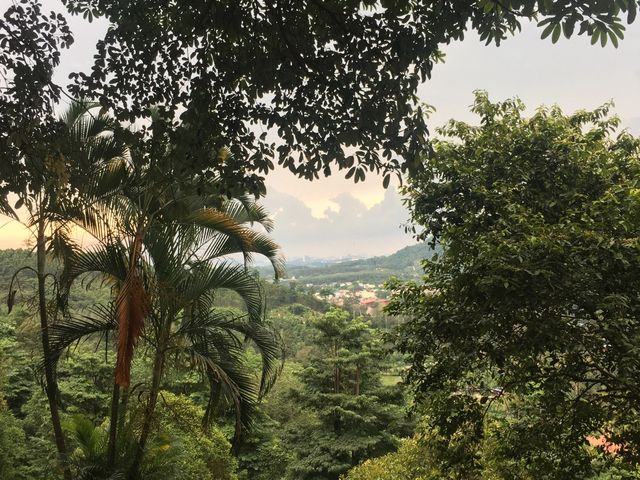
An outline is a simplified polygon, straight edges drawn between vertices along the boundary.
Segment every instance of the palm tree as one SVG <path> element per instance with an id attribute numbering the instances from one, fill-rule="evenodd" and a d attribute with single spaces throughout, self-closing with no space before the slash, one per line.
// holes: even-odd
<path id="1" fill-rule="evenodd" d="M 67 430 L 75 442 L 77 447 L 70 459 L 73 466 L 76 480 L 122 480 L 123 476 L 122 472 L 111 473 L 105 469 L 105 463 L 107 444 L 107 434 L 100 426 L 96 426 L 92 421 L 81 415 L 74 415 L 65 425 Z M 173 472 L 179 451 L 170 447 L 173 439 L 167 436 L 158 436 L 147 450 L 147 455 L 144 472 L 141 472 L 140 479 L 148 478 L 153 479 L 173 478 Z M 136 442 L 131 431 L 128 430 L 120 435 L 120 449 L 123 456 L 132 456 L 136 449 Z"/>
<path id="2" fill-rule="evenodd" d="M 211 423 L 217 407 L 224 403 L 232 404 L 236 413 L 236 440 L 250 423 L 253 406 L 275 381 L 284 353 L 278 335 L 264 321 L 264 304 L 259 283 L 246 269 L 254 254 L 263 255 L 271 260 L 277 277 L 283 271 L 283 262 L 276 245 L 267 234 L 273 226 L 264 209 L 246 197 L 219 201 L 219 207 L 206 206 L 207 201 L 197 195 L 166 195 L 170 200 L 160 203 L 154 194 L 155 209 L 149 208 L 148 189 L 125 187 L 128 197 L 120 202 L 125 213 L 120 220 L 123 234 L 110 236 L 97 247 L 74 255 L 69 266 L 69 282 L 86 273 L 98 272 L 115 286 L 115 298 L 109 306 L 97 306 L 90 314 L 58 324 L 52 331 L 57 355 L 74 342 L 90 335 L 96 335 L 106 341 L 110 331 L 118 331 L 116 379 L 112 404 L 111 433 L 115 439 L 119 386 L 128 387 L 130 363 L 138 335 L 153 352 L 153 363 L 136 453 L 129 471 L 130 478 L 135 478 L 152 429 L 155 407 L 169 356 L 197 367 L 209 386 L 209 399 L 203 425 Z M 246 313 L 240 316 L 214 307 L 217 292 L 221 289 L 233 290 L 245 301 Z M 262 354 L 262 373 L 259 383 L 243 360 L 246 344 L 251 344 Z M 233 254 L 241 254 L 245 262 L 239 263 L 227 258 Z M 264 227 L 266 234 L 252 228 L 256 223 Z M 108 462 L 113 466 L 114 452 L 111 448 Z"/>
<path id="3" fill-rule="evenodd" d="M 32 148 L 22 159 L 29 177 L 25 182 L 27 188 L 21 193 L 13 211 L 2 210 L 16 221 L 21 221 L 31 232 L 35 243 L 38 311 L 45 376 L 44 386 L 49 405 L 55 442 L 65 479 L 70 479 L 70 471 L 66 464 L 67 450 L 60 419 L 55 363 L 51 362 L 52 355 L 49 334 L 51 324 L 59 320 L 60 306 L 56 301 L 48 298 L 47 280 L 52 280 L 56 288 L 57 277 L 48 271 L 48 253 L 58 256 L 68 256 L 74 247 L 70 233 L 85 200 L 81 194 L 87 179 L 110 163 L 125 157 L 126 151 L 113 137 L 114 122 L 104 114 L 91 112 L 95 105 L 82 100 L 73 102 L 59 119 L 59 132 L 54 138 L 46 139 Z M 13 284 L 19 273 L 32 267 L 25 267 L 14 273 L 9 291 L 8 306 L 11 311 L 16 295 Z M 20 212 L 26 209 L 26 216 Z"/>

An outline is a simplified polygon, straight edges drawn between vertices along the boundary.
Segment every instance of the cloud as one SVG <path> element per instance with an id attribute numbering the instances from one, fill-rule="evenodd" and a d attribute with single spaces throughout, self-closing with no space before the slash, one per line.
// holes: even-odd
<path id="1" fill-rule="evenodd" d="M 263 202 L 265 206 L 274 216 L 276 226 L 272 236 L 282 245 L 285 255 L 290 258 L 303 256 L 322 257 L 338 257 L 350 255 L 370 256 L 388 254 L 414 242 L 411 235 L 405 233 L 401 225 L 407 222 L 409 215 L 396 190 L 391 188 L 385 191 L 384 200 L 368 209 L 365 204 L 348 193 L 342 193 L 331 200 L 337 207 L 337 211 L 332 208 L 325 209 L 325 218 L 317 218 L 312 215 L 312 210 L 301 201 L 293 196 L 272 189 Z"/>

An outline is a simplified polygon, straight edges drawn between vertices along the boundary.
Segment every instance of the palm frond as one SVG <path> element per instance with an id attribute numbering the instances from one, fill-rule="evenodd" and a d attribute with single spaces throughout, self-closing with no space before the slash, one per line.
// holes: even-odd
<path id="1" fill-rule="evenodd" d="M 284 364 L 286 352 L 283 340 L 279 333 L 272 327 L 267 324 L 248 321 L 244 318 L 235 318 L 226 327 L 243 335 L 246 341 L 250 342 L 258 351 L 262 359 L 262 370 L 259 393 L 260 397 L 265 396 L 273 386 L 282 370 Z"/>
<path id="2" fill-rule="evenodd" d="M 261 288 L 257 280 L 248 274 L 243 266 L 230 261 L 223 261 L 216 264 L 200 264 L 194 268 L 184 284 L 180 285 L 179 289 L 189 298 L 196 299 L 211 290 L 220 289 L 226 289 L 236 292 L 243 300 L 251 319 L 258 322 L 262 321 L 264 308 Z"/>
<path id="3" fill-rule="evenodd" d="M 195 244 L 204 246 L 193 256 L 197 259 L 195 263 L 203 263 L 223 257 L 238 254 L 242 254 L 246 264 L 253 263 L 253 256 L 256 254 L 266 257 L 272 264 L 276 278 L 282 278 L 285 274 L 285 261 L 280 250 L 280 246 L 271 239 L 268 235 L 247 229 L 245 233 L 246 237 L 249 241 L 250 249 L 246 249 L 247 243 L 239 242 L 237 238 L 233 236 L 222 235 L 216 232 L 200 231 Z"/>
<path id="4" fill-rule="evenodd" d="M 66 423 L 66 429 L 73 437 L 82 451 L 84 458 L 87 463 L 94 463 L 102 460 L 106 438 L 105 432 L 95 426 L 91 420 L 81 415 L 74 415 L 71 420 Z"/>
<path id="5" fill-rule="evenodd" d="M 130 180 L 130 160 L 124 155 L 120 154 L 107 158 L 109 159 L 95 169 L 92 179 L 81 190 L 82 194 L 88 198 L 91 203 L 95 203 L 97 201 L 108 202 L 111 196 Z"/>
<path id="6" fill-rule="evenodd" d="M 15 220 L 19 219 L 18 218 L 13 208 L 9 202 L 6 194 L 2 193 L 0 196 L 0 214 L 6 216 Z"/>
<path id="7" fill-rule="evenodd" d="M 60 117 L 60 118 L 70 130 L 75 125 L 78 120 L 85 116 L 89 110 L 100 105 L 86 99 L 77 99 L 72 101 L 70 105 L 65 110 Z"/>
<path id="8" fill-rule="evenodd" d="M 115 242 L 109 242 L 88 249 L 83 251 L 77 252 L 69 258 L 69 280 L 73 281 L 81 275 L 91 272 L 97 272 L 106 276 L 120 281 L 124 281 L 127 275 L 128 270 L 127 253 L 123 244 Z"/>
<path id="9" fill-rule="evenodd" d="M 79 342 L 92 338 L 97 340 L 98 344 L 108 341 L 110 332 L 117 330 L 117 326 L 114 303 L 106 305 L 94 305 L 87 314 L 70 316 L 52 325 L 49 329 L 49 334 L 52 356 L 52 361 L 57 362 L 66 349 Z"/>
<path id="10" fill-rule="evenodd" d="M 230 236 L 235 237 L 243 246 L 243 250 L 251 251 L 251 239 L 249 233 L 251 231 L 239 223 L 231 216 L 221 211 L 211 208 L 202 208 L 190 214 L 182 223 L 191 224 Z"/>
<path id="11" fill-rule="evenodd" d="M 219 401 L 215 389 L 220 388 L 220 400 L 234 406 L 235 422 L 234 443 L 239 442 L 243 431 L 251 427 L 258 399 L 258 393 L 252 373 L 244 364 L 241 356 L 233 355 L 227 355 L 223 358 L 212 358 L 206 345 L 197 343 L 185 349 L 185 353 L 189 356 L 195 365 L 211 380 L 210 384 L 211 388 L 207 410 L 209 413 L 218 406 L 212 403 Z M 210 413 L 204 416 L 203 422 L 209 422 L 214 419 Z"/>
<path id="12" fill-rule="evenodd" d="M 226 202 L 223 211 L 234 218 L 239 223 L 248 223 L 252 224 L 256 223 L 261 225 L 267 232 L 271 232 L 273 230 L 274 224 L 272 219 L 266 209 L 247 195 L 244 195 Z"/>

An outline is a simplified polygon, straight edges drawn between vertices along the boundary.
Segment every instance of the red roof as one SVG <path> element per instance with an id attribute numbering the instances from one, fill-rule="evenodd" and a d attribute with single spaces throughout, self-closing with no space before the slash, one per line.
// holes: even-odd
<path id="1" fill-rule="evenodd" d="M 617 453 L 621 448 L 621 446 L 617 444 L 610 442 L 603 434 L 599 437 L 589 436 L 586 439 L 591 446 L 592 446 L 613 454 Z"/>
<path id="2" fill-rule="evenodd" d="M 364 299 L 360 301 L 361 306 L 362 305 L 369 305 L 378 304 L 385 305 L 389 303 L 389 300 L 385 299 L 371 298 L 367 298 L 369 299 Z"/>
<path id="3" fill-rule="evenodd" d="M 362 305 L 367 305 L 376 304 L 381 301 L 380 300 L 376 298 L 371 298 L 367 299 L 364 299 L 360 301 L 361 306 Z"/>

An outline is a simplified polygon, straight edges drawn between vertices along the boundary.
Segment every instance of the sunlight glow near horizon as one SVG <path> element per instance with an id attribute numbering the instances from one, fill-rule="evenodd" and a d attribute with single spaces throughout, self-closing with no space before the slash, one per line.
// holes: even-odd
<path id="1" fill-rule="evenodd" d="M 30 248 L 29 242 L 32 236 L 29 230 L 23 225 L 16 221 L 3 217 L 2 221 L 0 224 L 0 249 Z"/>

